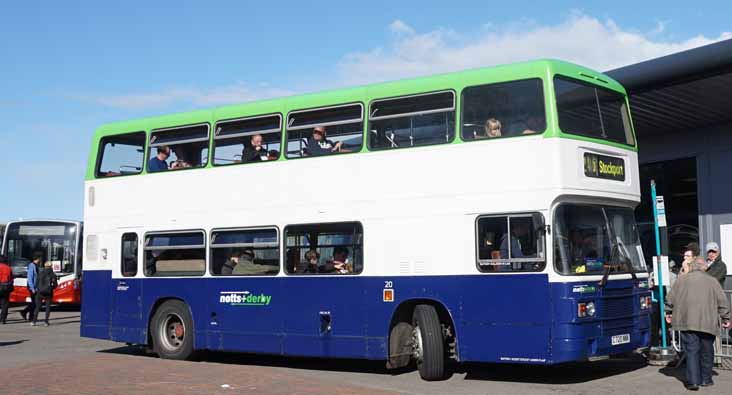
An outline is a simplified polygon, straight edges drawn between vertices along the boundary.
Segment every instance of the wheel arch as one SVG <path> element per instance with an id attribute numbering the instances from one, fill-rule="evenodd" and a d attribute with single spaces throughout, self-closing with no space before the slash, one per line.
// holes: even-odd
<path id="1" fill-rule="evenodd" d="M 159 297 L 152 305 L 148 312 L 147 319 L 147 346 L 153 347 L 151 327 L 153 318 L 160 307 L 166 302 L 175 300 L 183 303 L 189 311 L 191 319 L 193 322 L 193 327 L 195 332 L 195 318 L 188 302 L 181 297 L 173 296 Z M 193 335 L 194 349 L 196 349 L 196 339 Z"/>
<path id="2" fill-rule="evenodd" d="M 405 366 L 409 363 L 408 358 L 399 357 L 403 353 L 404 341 L 403 335 L 398 328 L 401 323 L 407 323 L 411 328 L 412 317 L 415 307 L 418 305 L 424 304 L 433 306 L 437 312 L 440 323 L 446 325 L 451 333 L 451 340 L 454 344 L 450 353 L 455 359 L 459 361 L 458 349 L 457 344 L 458 335 L 453 314 L 442 301 L 431 298 L 412 298 L 400 302 L 393 312 L 388 327 L 388 356 L 387 367 L 391 369 L 398 368 Z M 401 339 L 393 339 L 401 336 Z"/>

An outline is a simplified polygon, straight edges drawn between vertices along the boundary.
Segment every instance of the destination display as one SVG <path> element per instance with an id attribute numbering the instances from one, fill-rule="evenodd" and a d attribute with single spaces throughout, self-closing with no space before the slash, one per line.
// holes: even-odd
<path id="1" fill-rule="evenodd" d="M 584 153 L 584 172 L 587 177 L 606 179 L 620 181 L 625 181 L 625 164 L 624 159 L 620 158 L 601 155 L 590 153 Z"/>

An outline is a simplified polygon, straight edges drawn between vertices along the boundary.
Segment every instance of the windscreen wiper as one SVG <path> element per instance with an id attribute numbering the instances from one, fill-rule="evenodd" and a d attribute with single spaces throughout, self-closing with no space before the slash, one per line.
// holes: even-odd
<path id="1" fill-rule="evenodd" d="M 612 266 L 608 264 L 607 264 L 605 265 L 604 266 L 604 271 L 603 276 L 601 280 L 598 284 L 598 288 L 603 288 L 607 283 L 609 275 L 611 271 Z"/>
<path id="2" fill-rule="evenodd" d="M 630 258 L 625 251 L 624 247 L 625 247 L 621 240 L 617 236 L 613 224 L 611 224 L 607 216 L 606 210 L 602 207 L 602 211 L 608 231 L 608 235 L 612 245 L 611 261 L 615 260 L 621 263 L 614 265 L 607 265 L 602 279 L 598 285 L 599 287 L 603 287 L 607 283 L 608 277 L 612 268 L 615 268 L 616 271 L 621 271 L 623 267 L 630 273 L 634 284 L 638 284 L 638 280 L 633 268 Z"/>

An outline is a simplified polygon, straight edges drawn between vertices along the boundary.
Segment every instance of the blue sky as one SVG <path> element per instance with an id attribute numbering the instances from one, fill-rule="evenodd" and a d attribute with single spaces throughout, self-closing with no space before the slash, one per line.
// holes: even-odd
<path id="1" fill-rule="evenodd" d="M 286 2 L 221 1 L 217 2 L 160 1 L 153 5 L 148 2 L 24 2 L 5 2 L 0 13 L 0 117 L 4 127 L 0 130 L 2 183 L 0 198 L 0 222 L 18 218 L 82 218 L 83 180 L 92 132 L 101 123 L 324 89 L 542 57 L 561 58 L 604 70 L 732 37 L 732 2 L 706 1 L 703 6 L 670 6 L 668 2 L 583 2 L 555 1 L 540 5 L 535 2 L 485 2 L 372 1 L 348 3 L 342 1 Z"/>

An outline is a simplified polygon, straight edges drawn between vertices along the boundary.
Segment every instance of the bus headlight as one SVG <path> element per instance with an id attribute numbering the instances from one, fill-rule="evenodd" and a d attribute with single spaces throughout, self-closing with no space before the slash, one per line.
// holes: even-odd
<path id="1" fill-rule="evenodd" d="M 647 309 L 651 307 L 651 297 L 649 296 L 641 296 L 640 299 L 640 306 L 642 310 L 645 309 Z"/>
<path id="2" fill-rule="evenodd" d="M 594 302 L 589 302 L 585 303 L 578 303 L 578 306 L 577 315 L 579 318 L 588 317 L 592 317 L 594 316 L 596 312 L 596 308 L 595 307 Z"/>

